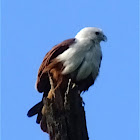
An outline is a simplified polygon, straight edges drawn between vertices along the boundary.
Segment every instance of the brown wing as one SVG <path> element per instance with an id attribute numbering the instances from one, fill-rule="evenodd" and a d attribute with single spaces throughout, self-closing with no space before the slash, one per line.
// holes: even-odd
<path id="1" fill-rule="evenodd" d="M 69 46 L 75 42 L 75 39 L 73 38 L 71 39 L 66 40 L 59 44 L 55 46 L 46 54 L 40 67 L 38 73 L 37 81 L 36 85 L 37 89 L 39 92 L 43 92 L 48 93 L 50 89 L 50 85 L 48 75 L 48 71 L 46 71 L 46 67 L 51 63 L 51 59 L 52 60 L 58 56 L 58 55 L 62 53 L 69 48 Z"/>

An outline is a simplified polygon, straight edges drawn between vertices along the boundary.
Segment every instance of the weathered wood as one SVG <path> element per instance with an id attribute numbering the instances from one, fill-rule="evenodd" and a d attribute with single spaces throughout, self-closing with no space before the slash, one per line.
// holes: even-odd
<path id="1" fill-rule="evenodd" d="M 74 85 L 69 79 L 69 81 L 66 93 L 61 93 L 59 88 L 56 90 L 50 91 L 55 93 L 52 94 L 54 95 L 52 99 L 44 98 L 44 112 L 45 112 L 42 119 L 42 124 L 43 126 L 45 120 L 46 125 L 46 131 L 49 135 L 50 136 L 50 140 L 87 140 L 89 139 L 88 136 L 86 124 L 85 113 L 82 99 L 76 85 Z M 52 89 L 54 89 L 53 86 Z"/>

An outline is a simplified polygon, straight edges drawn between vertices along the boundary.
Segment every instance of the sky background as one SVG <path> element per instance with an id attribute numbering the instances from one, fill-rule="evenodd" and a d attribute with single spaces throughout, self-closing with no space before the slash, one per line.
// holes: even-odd
<path id="1" fill-rule="evenodd" d="M 138 32 L 139 28 L 138 19 L 138 9 L 139 5 L 138 0 L 103 0 L 69 0 L 71 1 L 61 0 L 57 1 L 51 0 L 2 0 L 2 38 L 1 57 L 2 61 L 1 66 L 1 81 L 2 79 L 1 88 L 1 140 L 49 140 L 48 136 L 49 135 L 41 131 L 40 126 L 36 122 L 36 116 L 29 119 L 26 115 L 28 110 L 35 104 L 41 100 L 42 95 L 35 90 L 35 83 L 38 69 L 46 53 L 56 44 L 68 38 L 74 37 L 78 31 L 84 27 L 88 26 L 101 27 L 108 38 L 108 42 L 104 43 L 101 43 L 103 56 L 99 77 L 97 79 L 94 85 L 82 96 L 85 103 L 86 118 L 88 131 L 90 140 L 138 140 L 138 104 L 139 82 L 139 55 Z"/>

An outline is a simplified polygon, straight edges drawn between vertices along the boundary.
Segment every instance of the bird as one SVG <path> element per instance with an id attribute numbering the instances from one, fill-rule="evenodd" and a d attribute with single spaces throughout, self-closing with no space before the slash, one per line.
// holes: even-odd
<path id="1" fill-rule="evenodd" d="M 38 92 L 43 93 L 43 97 L 41 102 L 38 103 L 29 110 L 27 114 L 28 117 L 31 117 L 37 114 L 37 117 L 36 122 L 39 124 L 42 118 L 43 98 L 48 96 L 48 94 L 51 88 L 49 77 L 49 74 L 51 74 L 53 78 L 53 80 L 57 83 L 56 87 L 60 87 L 66 90 L 66 85 L 63 84 L 67 84 L 68 80 L 69 79 L 73 80 L 71 81 L 76 84 L 80 93 L 85 91 L 89 89 L 89 87 L 93 85 L 99 73 L 102 57 L 102 52 L 100 44 L 101 41 L 107 41 L 107 38 L 102 29 L 95 27 L 85 27 L 78 32 L 74 38 L 67 39 L 60 43 L 56 45 L 46 54 L 38 71 L 37 79 L 36 84 L 36 88 Z"/>

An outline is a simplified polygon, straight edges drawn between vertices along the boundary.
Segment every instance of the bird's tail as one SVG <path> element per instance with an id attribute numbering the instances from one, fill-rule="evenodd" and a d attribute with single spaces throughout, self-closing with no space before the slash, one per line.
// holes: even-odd
<path id="1" fill-rule="evenodd" d="M 41 118 L 42 118 L 42 113 L 41 113 L 43 106 L 43 101 L 42 101 L 38 103 L 29 110 L 27 114 L 28 117 L 31 117 L 37 114 L 38 114 L 37 119 L 37 121 L 35 122 L 39 123 Z"/>
<path id="2" fill-rule="evenodd" d="M 39 124 L 42 118 L 42 114 L 43 102 L 43 98 L 48 96 L 48 92 L 44 92 L 43 95 L 42 101 L 33 106 L 28 112 L 27 115 L 29 117 L 31 117 L 37 114 L 37 117 L 36 122 Z"/>

